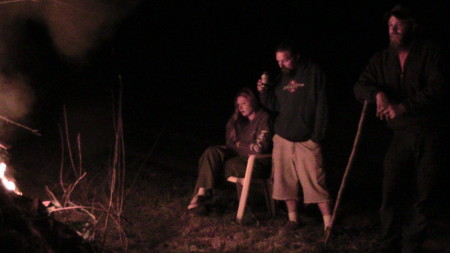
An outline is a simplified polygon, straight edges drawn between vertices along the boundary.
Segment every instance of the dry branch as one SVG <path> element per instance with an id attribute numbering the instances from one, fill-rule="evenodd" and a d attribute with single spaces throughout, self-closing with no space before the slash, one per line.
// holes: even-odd
<path id="1" fill-rule="evenodd" d="M 0 119 L 1 119 L 7 122 L 24 129 L 29 131 L 36 135 L 41 136 L 41 134 L 37 131 L 39 130 L 32 129 L 26 126 L 12 120 L 4 116 L 0 115 Z"/>

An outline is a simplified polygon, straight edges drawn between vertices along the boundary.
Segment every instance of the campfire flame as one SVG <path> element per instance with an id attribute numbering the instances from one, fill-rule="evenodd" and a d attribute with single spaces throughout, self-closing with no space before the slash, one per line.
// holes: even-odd
<path id="1" fill-rule="evenodd" d="M 22 195 L 22 192 L 19 191 L 15 183 L 6 177 L 5 174 L 7 166 L 6 165 L 4 162 L 0 162 L 0 178 L 2 182 L 4 187 L 9 191 L 13 191 L 14 192 L 18 195 Z"/>

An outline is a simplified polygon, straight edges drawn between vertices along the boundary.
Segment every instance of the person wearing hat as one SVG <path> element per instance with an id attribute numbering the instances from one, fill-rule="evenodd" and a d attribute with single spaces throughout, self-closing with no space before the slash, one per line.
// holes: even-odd
<path id="1" fill-rule="evenodd" d="M 442 71 L 443 51 L 435 44 L 420 37 L 417 17 L 410 7 L 398 5 L 386 14 L 389 36 L 389 47 L 375 54 L 371 59 L 354 87 L 356 98 L 361 101 L 365 100 L 376 104 L 376 116 L 381 120 L 385 120 L 387 125 L 392 131 L 392 139 L 384 159 L 384 167 L 382 193 L 382 202 L 380 210 L 381 230 L 379 252 L 422 252 L 421 247 L 425 237 L 424 233 L 427 224 L 426 207 L 436 178 L 436 174 L 440 165 L 439 152 L 442 148 L 442 142 L 445 109 L 444 96 L 444 88 L 449 85 Z"/>

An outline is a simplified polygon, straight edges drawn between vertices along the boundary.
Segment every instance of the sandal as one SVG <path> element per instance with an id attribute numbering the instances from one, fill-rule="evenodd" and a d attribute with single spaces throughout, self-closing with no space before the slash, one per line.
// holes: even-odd
<path id="1" fill-rule="evenodd" d="M 188 212 L 195 215 L 206 215 L 207 213 L 206 203 L 209 199 L 209 197 L 203 196 L 198 196 L 198 195 L 194 197 L 188 206 Z"/>

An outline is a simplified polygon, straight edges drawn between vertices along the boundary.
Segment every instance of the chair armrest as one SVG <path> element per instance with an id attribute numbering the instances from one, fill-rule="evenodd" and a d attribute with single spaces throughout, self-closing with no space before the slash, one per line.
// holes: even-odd
<path id="1" fill-rule="evenodd" d="M 244 181 L 244 179 L 243 178 L 239 178 L 234 176 L 231 176 L 227 178 L 227 181 L 234 183 L 238 183 L 242 185 Z"/>

